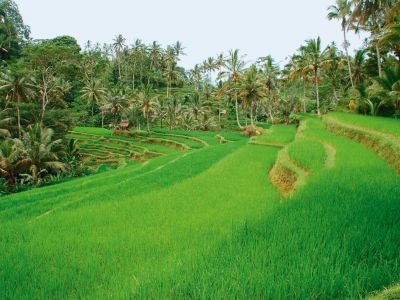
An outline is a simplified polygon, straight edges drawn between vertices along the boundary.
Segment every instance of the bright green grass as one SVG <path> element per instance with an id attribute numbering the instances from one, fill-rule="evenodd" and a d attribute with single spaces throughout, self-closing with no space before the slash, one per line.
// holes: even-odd
<path id="1" fill-rule="evenodd" d="M 198 138 L 205 141 L 206 142 L 210 145 L 214 145 L 219 143 L 217 137 L 216 139 L 216 135 L 218 135 L 223 136 L 226 140 L 233 141 L 240 141 L 238 140 L 247 139 L 240 133 L 242 132 L 232 131 L 189 131 L 171 130 L 156 128 L 158 129 L 153 129 L 154 132 L 165 133 L 169 134 L 168 133 L 186 136 Z"/>
<path id="2" fill-rule="evenodd" d="M 28 299 L 43 298 L 76 298 L 99 299 L 107 298 L 176 299 L 304 299 L 361 298 L 371 292 L 399 282 L 400 244 L 399 200 L 400 180 L 384 161 L 362 146 L 348 139 L 328 133 L 319 119 L 309 118 L 306 127 L 293 144 L 291 158 L 300 164 L 318 172 L 311 172 L 307 185 L 282 203 L 279 194 L 269 182 L 267 173 L 274 162 L 279 148 L 247 144 L 242 136 L 241 141 L 184 152 L 175 151 L 140 165 L 130 165 L 104 173 L 5 197 L 0 199 L 0 254 L 0 298 Z M 291 126 L 274 126 L 265 139 L 267 143 L 288 144 L 294 139 L 295 128 Z M 336 150 L 333 167 L 325 168 L 321 144 L 328 144 Z M 310 141 L 310 145 L 301 144 L 306 140 Z"/>
<path id="3" fill-rule="evenodd" d="M 396 119 L 392 119 L 383 117 L 376 117 L 360 115 L 355 114 L 338 112 L 328 114 L 329 117 L 333 117 L 341 121 L 350 125 L 354 125 L 372 129 L 392 134 L 396 136 L 400 136 L 400 120 Z"/>
<path id="4" fill-rule="evenodd" d="M 198 261 L 179 275 L 171 276 L 167 284 L 163 281 L 164 295 L 172 298 L 245 299 L 357 299 L 365 296 L 371 292 L 400 281 L 400 223 L 399 219 L 400 207 L 400 179 L 388 165 L 369 150 L 354 142 L 345 138 L 336 136 L 326 131 L 320 121 L 312 120 L 310 128 L 304 133 L 307 137 L 323 141 L 330 144 L 336 148 L 336 159 L 334 168 L 327 168 L 312 174 L 307 185 L 258 222 L 249 222 L 244 224 L 241 230 L 236 231 L 234 238 L 221 242 L 217 249 L 212 249 Z M 146 287 L 144 296 L 151 295 Z M 155 282 L 151 288 L 155 288 L 161 282 Z"/>
<path id="5" fill-rule="evenodd" d="M 267 180 L 266 171 L 273 163 L 278 149 L 248 145 L 242 143 L 231 143 L 210 148 L 204 148 L 195 152 L 190 152 L 161 173 L 156 172 L 141 182 L 133 181 L 124 182 L 111 180 L 105 189 L 101 191 L 101 185 L 96 184 L 97 189 L 87 193 L 87 188 L 65 194 L 65 200 L 83 200 L 75 205 L 62 208 L 38 219 L 31 214 L 15 215 L 11 218 L 3 217 L 0 222 L 2 230 L 0 238 L 0 288 L 3 298 L 117 298 L 129 298 L 140 292 L 156 280 L 178 272 L 181 267 L 196 262 L 206 252 L 213 248 L 222 238 L 231 236 L 233 227 L 247 219 L 259 218 L 278 204 L 279 195 Z M 35 206 L 40 206 L 44 196 L 48 197 L 63 185 L 46 189 L 47 193 L 33 202 Z M 23 193 L 6 199 L 15 203 L 28 197 Z M 165 188 L 156 190 L 151 187 L 156 182 Z M 160 286 L 154 292 L 155 297 L 164 291 Z M 186 176 L 196 170 L 197 176 Z M 135 191 L 145 185 L 141 194 Z M 172 187 L 171 184 L 175 177 L 179 178 Z M 151 296 L 154 291 L 147 290 Z M 186 162 L 179 165 L 185 158 Z M 214 162 L 209 161 L 214 157 Z"/>
<path id="6" fill-rule="evenodd" d="M 293 139 L 296 129 L 294 125 L 273 125 L 270 129 L 266 130 L 265 131 L 262 135 L 256 136 L 252 138 L 255 142 L 271 144 L 279 144 L 284 145 L 290 143 Z"/>
<path id="7" fill-rule="evenodd" d="M 74 180 L 59 185 L 41 188 L 10 196 L 1 198 L 0 203 L 0 218 L 12 218 L 20 214 L 29 217 L 38 216 L 60 205 L 62 206 L 86 202 L 107 200 L 108 198 L 102 196 L 111 193 L 115 193 L 116 197 L 120 196 L 122 190 L 129 195 L 133 196 L 150 190 L 154 191 L 171 185 L 205 171 L 230 152 L 234 151 L 239 147 L 243 146 L 243 142 L 206 148 L 191 152 L 181 152 L 166 156 L 159 157 L 139 166 L 137 165 L 122 167 L 117 170 Z"/>
<path id="8" fill-rule="evenodd" d="M 112 136 L 112 131 L 104 128 L 90 127 L 75 127 L 73 131 L 83 133 L 98 135 L 110 137 Z"/>
<path id="9" fill-rule="evenodd" d="M 302 167 L 309 170 L 314 171 L 321 169 L 323 166 L 326 158 L 325 149 L 323 145 L 319 142 L 314 140 L 306 139 L 299 139 L 289 145 L 288 150 L 289 155 L 291 159 Z"/>
<path id="10" fill-rule="evenodd" d="M 101 144 L 97 144 L 85 143 L 80 145 L 80 148 L 84 150 L 89 150 L 95 148 L 96 150 L 100 150 L 109 152 L 112 154 L 122 155 L 127 156 L 131 152 L 127 151 L 122 149 L 124 148 L 116 149 L 116 148 Z"/>

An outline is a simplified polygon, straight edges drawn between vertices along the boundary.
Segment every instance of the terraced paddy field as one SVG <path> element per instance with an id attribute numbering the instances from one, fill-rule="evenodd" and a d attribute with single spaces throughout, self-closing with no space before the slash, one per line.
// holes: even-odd
<path id="1" fill-rule="evenodd" d="M 355 138 L 340 128 L 355 125 L 378 139 L 392 133 L 369 123 L 356 124 L 333 113 L 322 120 L 312 116 L 304 116 L 299 127 L 276 125 L 266 130 L 263 135 L 248 139 L 235 132 L 187 132 L 155 130 L 153 134 L 137 133 L 132 136 L 113 136 L 110 131 L 93 128 L 77 128 L 69 136 L 79 140 L 84 151 L 99 160 L 131 160 L 117 169 L 95 175 L 0 198 L 0 299 L 76 298 L 95 299 L 189 299 L 315 299 L 383 297 L 388 294 L 395 298 L 400 280 L 400 182 L 396 167 L 360 138 Z M 372 124 L 380 121 L 371 117 Z M 99 153 L 108 155 L 105 159 Z"/>

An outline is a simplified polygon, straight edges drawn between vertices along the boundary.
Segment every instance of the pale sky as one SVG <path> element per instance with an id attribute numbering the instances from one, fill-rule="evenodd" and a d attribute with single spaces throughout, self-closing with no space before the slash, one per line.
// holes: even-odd
<path id="1" fill-rule="evenodd" d="M 258 57 L 270 54 L 282 65 L 286 57 L 294 53 L 305 40 L 320 36 L 324 46 L 334 41 L 341 47 L 343 40 L 340 23 L 336 21 L 328 21 L 326 17 L 328 5 L 334 4 L 334 0 L 186 0 L 114 0 L 110 1 L 100 0 L 16 0 L 26 24 L 31 26 L 32 37 L 37 39 L 50 38 L 61 35 L 72 35 L 83 46 L 88 39 L 93 42 L 110 43 L 116 34 L 122 34 L 130 45 L 138 37 L 147 44 L 155 40 L 164 45 L 171 44 L 178 40 L 183 43 L 187 55 L 182 58 L 181 65 L 188 69 L 210 56 L 236 48 L 243 54 L 247 54 L 247 61 L 255 61 Z M 362 38 L 350 33 L 349 40 L 353 49 L 362 46 Z"/>

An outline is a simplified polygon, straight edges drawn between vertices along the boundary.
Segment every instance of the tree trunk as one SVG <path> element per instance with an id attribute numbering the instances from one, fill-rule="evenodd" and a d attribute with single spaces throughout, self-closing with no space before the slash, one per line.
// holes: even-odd
<path id="1" fill-rule="evenodd" d="M 351 66 L 350 57 L 348 53 L 347 39 L 346 34 L 346 30 L 347 29 L 343 28 L 344 42 L 344 47 L 346 55 L 348 67 L 349 75 L 352 88 L 354 88 L 354 84 L 353 79 Z"/>
<path id="2" fill-rule="evenodd" d="M 117 60 L 118 68 L 119 76 L 119 80 L 121 80 L 121 67 L 120 58 L 120 54 L 117 54 Z"/>
<path id="3" fill-rule="evenodd" d="M 92 111 L 91 114 L 92 112 L 92 117 L 94 117 L 94 105 L 92 105 Z"/>
<path id="4" fill-rule="evenodd" d="M 269 107 L 268 111 L 271 121 L 272 124 L 276 123 L 275 122 L 274 115 L 273 117 L 272 109 Z"/>
<path id="5" fill-rule="evenodd" d="M 239 117 L 238 106 L 238 97 L 236 91 L 235 92 L 235 106 L 236 116 L 237 124 L 240 129 L 244 129 L 243 128 L 240 123 Z"/>
<path id="6" fill-rule="evenodd" d="M 254 128 L 254 124 L 253 109 L 253 101 L 250 106 L 250 114 L 251 120 L 251 124 Z"/>
<path id="7" fill-rule="evenodd" d="M 332 85 L 333 92 L 335 100 L 335 104 L 338 105 L 339 101 L 337 94 L 336 87 L 335 85 Z"/>
<path id="8" fill-rule="evenodd" d="M 305 81 L 303 78 L 303 112 L 306 113 L 307 111 L 306 95 L 306 88 Z"/>
<path id="9" fill-rule="evenodd" d="M 17 98 L 16 104 L 17 118 L 18 132 L 18 136 L 20 140 L 22 136 L 21 123 L 21 119 L 19 106 L 20 102 L 19 99 L 19 95 L 17 95 L 16 100 Z"/>
<path id="10" fill-rule="evenodd" d="M 315 71 L 315 85 L 316 89 L 317 105 L 317 110 L 318 116 L 321 116 L 320 106 L 319 89 L 318 77 L 318 73 L 319 72 Z"/>
<path id="11" fill-rule="evenodd" d="M 378 66 L 379 77 L 382 78 L 382 72 L 381 57 L 380 48 L 378 43 L 376 43 L 377 58 Z"/>

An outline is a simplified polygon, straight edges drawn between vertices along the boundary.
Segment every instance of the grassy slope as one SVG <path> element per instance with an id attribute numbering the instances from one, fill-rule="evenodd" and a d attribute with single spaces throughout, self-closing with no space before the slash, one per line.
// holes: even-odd
<path id="1" fill-rule="evenodd" d="M 400 120 L 381 117 L 375 117 L 360 115 L 353 114 L 349 113 L 335 112 L 330 114 L 327 116 L 333 117 L 345 123 L 358 126 L 372 129 L 392 134 L 396 136 L 400 137 Z"/>
<path id="2" fill-rule="evenodd" d="M 4 298 L 72 297 L 99 298 L 126 298 L 134 296 L 142 298 L 314 298 L 355 298 L 399 281 L 400 234 L 399 205 L 400 179 L 384 162 L 367 149 L 345 138 L 336 136 L 326 131 L 318 119 L 309 119 L 305 130 L 288 149 L 292 160 L 312 171 L 308 183 L 283 203 L 279 205 L 279 195 L 267 180 L 267 170 L 274 162 L 278 149 L 239 142 L 161 157 L 141 166 L 130 166 L 87 178 L 12 196 L 0 201 L 0 225 L 3 231 L 0 240 L 0 290 Z M 295 128 L 276 126 L 267 135 L 258 137 L 266 142 L 289 143 L 293 138 Z M 336 149 L 333 168 L 326 168 L 323 162 L 327 155 L 320 146 L 328 144 Z M 35 218 L 55 206 L 56 210 L 38 219 Z M 75 198 L 78 202 L 62 206 Z"/>
<path id="3" fill-rule="evenodd" d="M 265 216 L 262 221 L 244 225 L 242 229 L 237 231 L 235 237 L 221 242 L 218 249 L 212 251 L 192 268 L 188 268 L 178 281 L 174 278 L 170 279 L 171 297 L 228 298 L 306 299 L 315 298 L 329 299 L 338 298 L 357 298 L 399 281 L 400 233 L 400 203 L 398 197 L 400 193 L 400 179 L 388 165 L 367 149 L 345 138 L 336 136 L 327 132 L 318 120 L 308 120 L 310 128 L 305 130 L 305 135 L 312 139 L 319 139 L 337 148 L 334 168 L 324 168 L 317 172 L 313 172 L 307 185 L 275 210 Z M 315 170 L 320 169 L 320 157 L 315 166 L 310 167 Z"/>
<path id="4" fill-rule="evenodd" d="M 131 180 L 126 176 L 139 172 L 137 168 L 117 170 L 97 176 L 12 196 L 2 200 L 1 226 L 0 249 L 3 255 L 0 259 L 0 289 L 5 297 L 21 298 L 52 297 L 98 297 L 105 295 L 116 297 L 126 297 L 141 286 L 151 285 L 155 278 L 168 277 L 169 273 L 179 270 L 179 266 L 196 261 L 203 251 L 210 249 L 223 237 L 230 237 L 234 224 L 259 216 L 278 204 L 279 195 L 267 181 L 266 171 L 275 159 L 276 149 L 248 145 L 238 142 L 195 151 L 159 171 Z M 56 203 L 56 210 L 37 219 L 38 215 L 52 208 Z M 65 206 L 70 200 L 77 201 Z M 158 159 L 149 163 L 155 164 Z M 158 294 L 166 291 L 158 290 Z"/>

